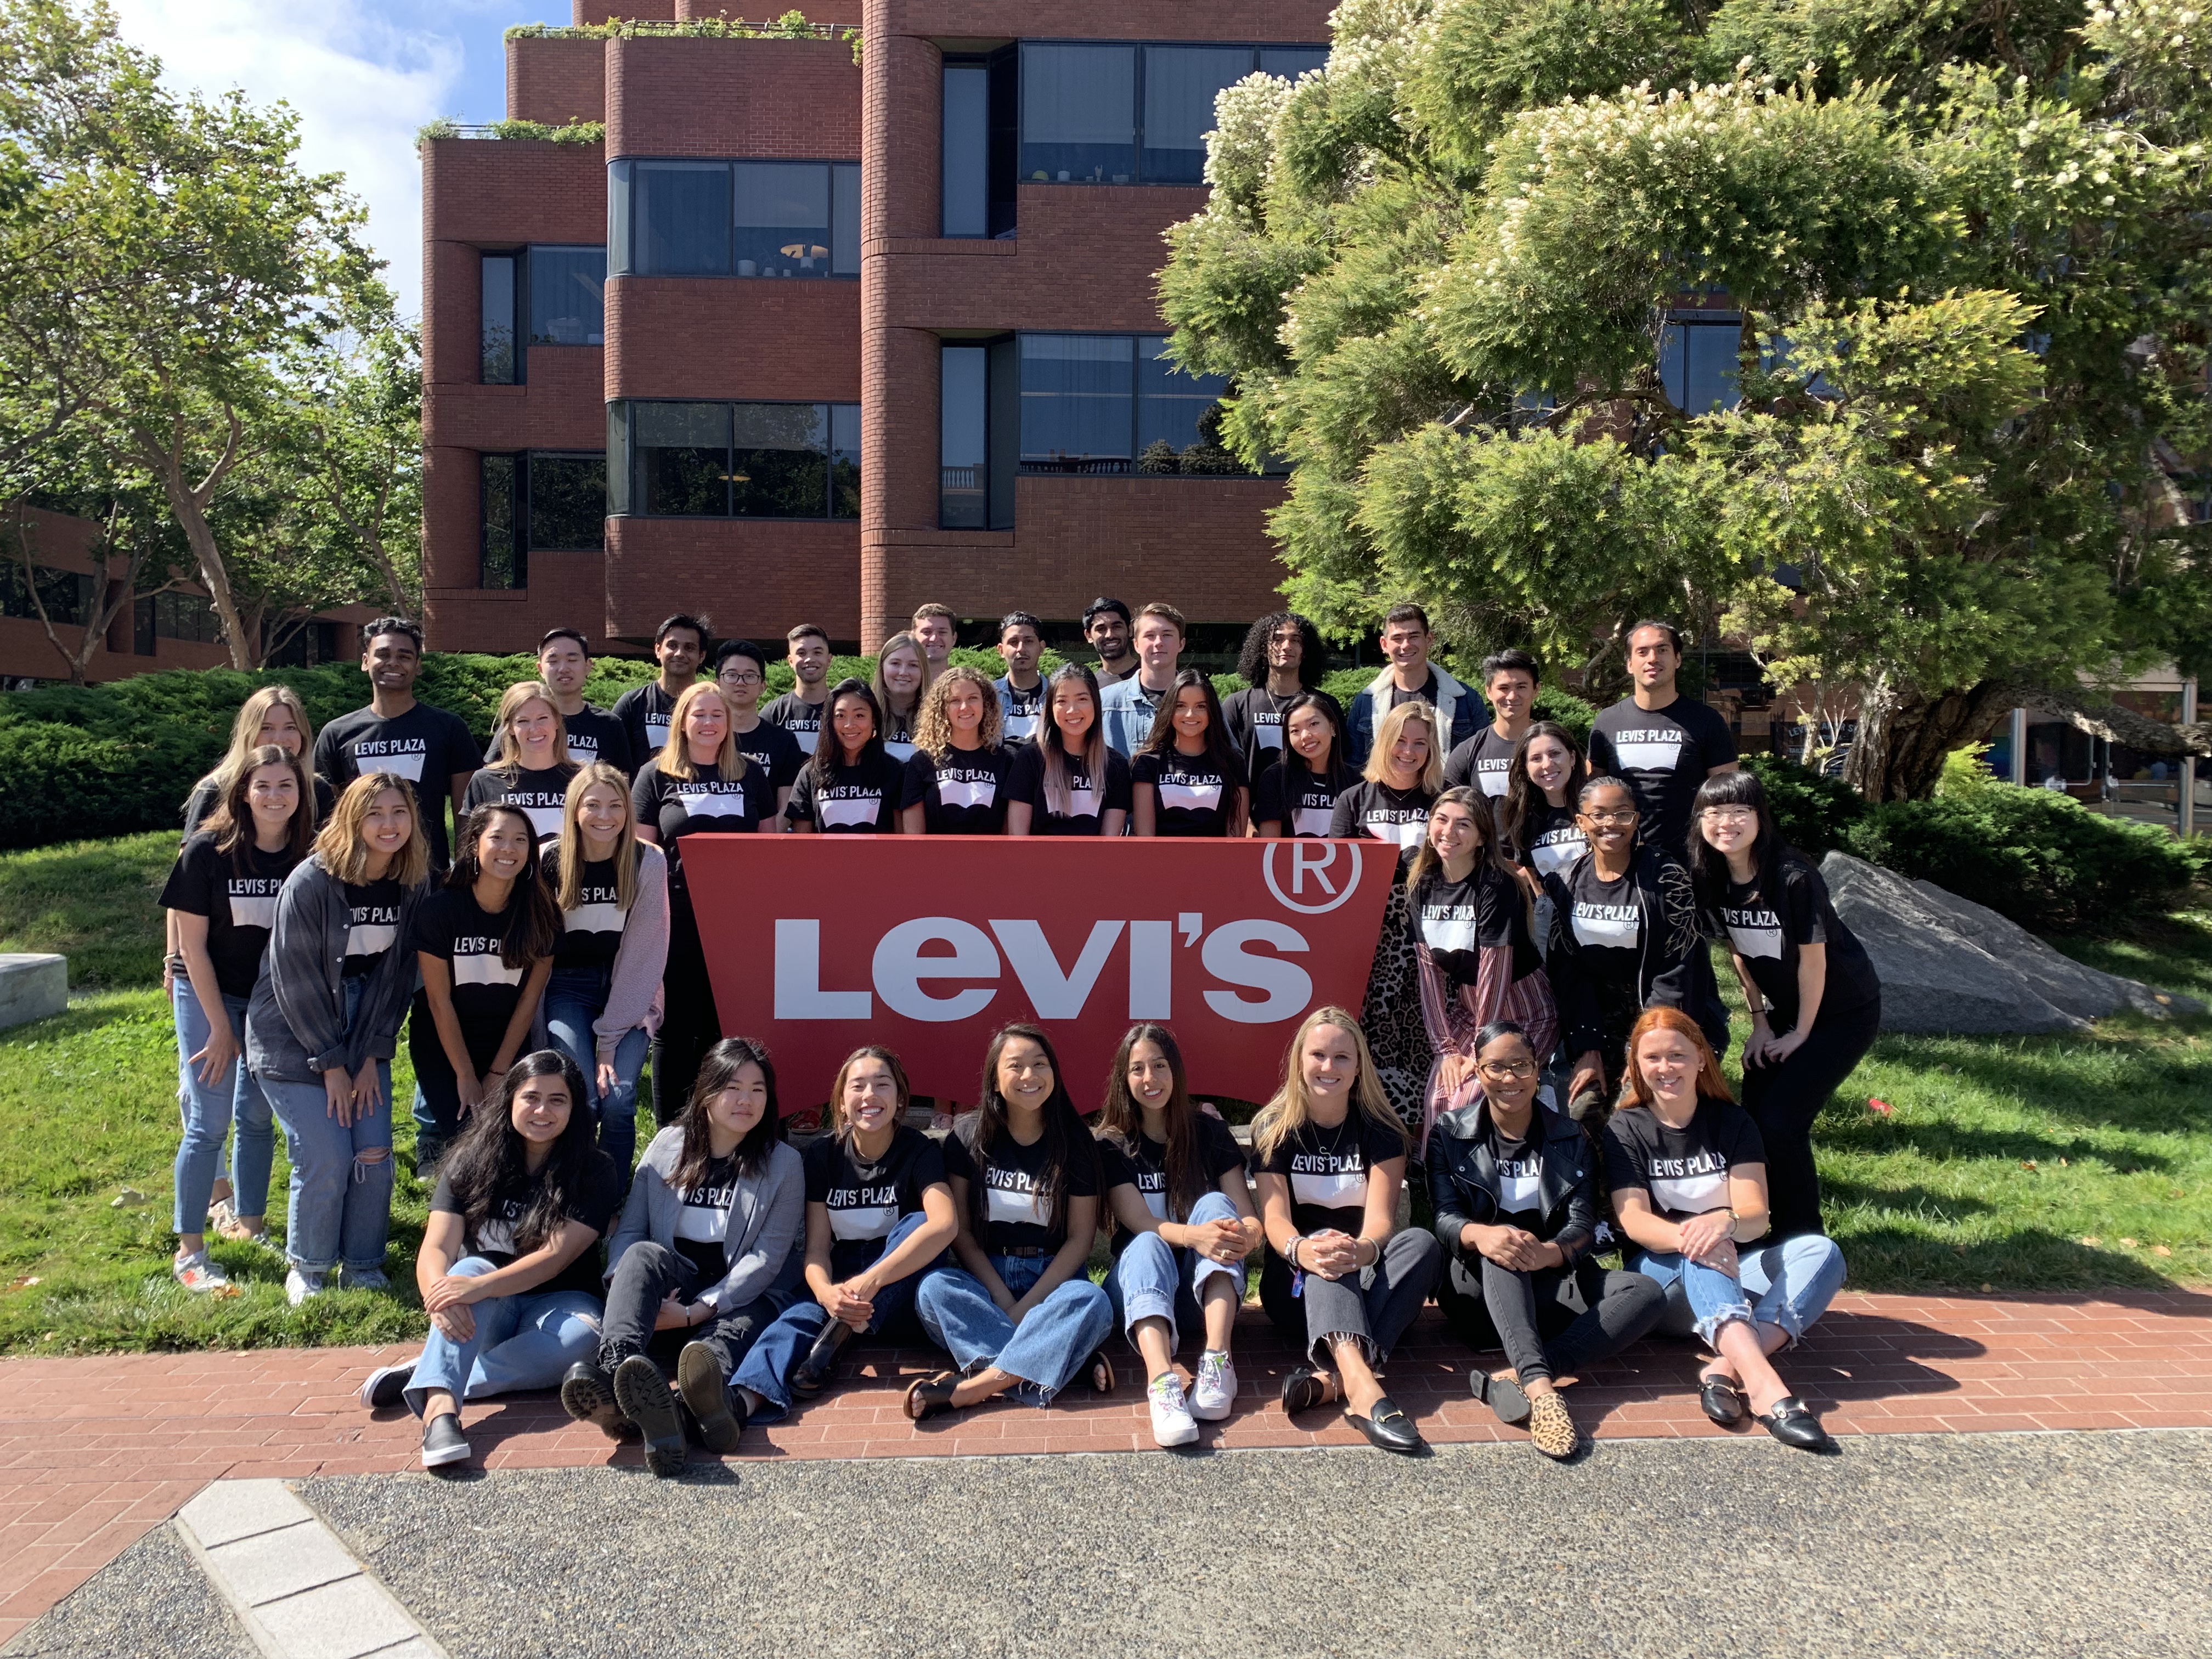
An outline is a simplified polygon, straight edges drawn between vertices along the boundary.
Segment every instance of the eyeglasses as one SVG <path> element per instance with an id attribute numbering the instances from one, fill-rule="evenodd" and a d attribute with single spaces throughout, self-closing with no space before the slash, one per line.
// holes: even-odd
<path id="1" fill-rule="evenodd" d="M 1480 1062 L 1478 1069 L 1484 1076 L 1498 1079 L 1529 1078 L 1534 1075 L 1537 1068 L 1533 1061 L 1523 1060 L 1507 1062 Z"/>
<path id="2" fill-rule="evenodd" d="M 1738 807 L 1704 808 L 1699 815 L 1703 823 L 1718 827 L 1742 827 L 1756 822 L 1756 813 L 1752 810 Z"/>
<path id="3" fill-rule="evenodd" d="M 1632 823 L 1638 820 L 1638 813 L 1634 808 L 1593 811 L 1585 814 L 1591 823 L 1599 824 Z"/>
<path id="4" fill-rule="evenodd" d="M 719 677 L 723 684 L 733 685 L 757 684 L 763 682 L 763 676 L 757 672 L 750 671 L 726 672 Z"/>

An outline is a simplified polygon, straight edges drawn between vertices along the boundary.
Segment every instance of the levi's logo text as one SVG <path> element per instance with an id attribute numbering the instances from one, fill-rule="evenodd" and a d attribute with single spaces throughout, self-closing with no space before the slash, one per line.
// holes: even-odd
<path id="1" fill-rule="evenodd" d="M 1781 958 L 1784 942 L 1780 920 L 1771 909 L 1763 907 L 1742 908 L 1723 906 L 1720 912 L 1733 947 L 1743 957 Z"/>
<path id="2" fill-rule="evenodd" d="M 356 771 L 362 775 L 387 771 L 418 783 L 422 781 L 428 754 L 428 742 L 422 738 L 382 739 L 367 738 L 357 741 L 352 747 Z"/>
<path id="3" fill-rule="evenodd" d="M 1620 764 L 1626 769 L 1635 771 L 1672 771 L 1676 766 L 1686 734 L 1680 728 L 1670 725 L 1626 729 L 1608 734 Z"/>
<path id="4" fill-rule="evenodd" d="M 1620 949 L 1632 948 L 1637 942 L 1640 927 L 1640 910 L 1636 904 L 1612 905 L 1578 901 L 1574 904 L 1571 921 L 1577 942 L 1583 945 Z"/>

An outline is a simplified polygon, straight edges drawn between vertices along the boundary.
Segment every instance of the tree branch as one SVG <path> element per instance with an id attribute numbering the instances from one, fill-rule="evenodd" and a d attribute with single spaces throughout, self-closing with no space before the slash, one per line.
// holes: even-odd
<path id="1" fill-rule="evenodd" d="M 2103 698 L 2092 691 L 2021 688 L 2018 693 L 2020 706 L 2059 717 L 2082 732 L 2147 753 L 2175 757 L 2212 756 L 2212 723 L 2202 720 L 2187 725 L 2163 722 Z"/>

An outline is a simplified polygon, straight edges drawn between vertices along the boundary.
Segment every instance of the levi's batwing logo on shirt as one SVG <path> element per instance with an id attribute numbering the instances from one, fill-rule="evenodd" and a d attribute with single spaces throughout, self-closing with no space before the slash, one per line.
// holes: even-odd
<path id="1" fill-rule="evenodd" d="M 1425 831 L 1427 818 L 1426 811 L 1377 806 L 1369 809 L 1363 821 L 1364 826 L 1373 838 L 1398 844 L 1403 848 L 1419 846 Z"/>
<path id="2" fill-rule="evenodd" d="M 1479 762 L 1476 776 L 1481 791 L 1486 796 L 1494 799 L 1503 798 L 1507 793 L 1511 756 L 1486 756 Z"/>
<path id="3" fill-rule="evenodd" d="M 1586 837 L 1577 825 L 1567 823 L 1546 832 L 1537 837 L 1530 849 L 1530 857 L 1538 876 L 1549 876 L 1565 867 L 1586 849 Z"/>
<path id="4" fill-rule="evenodd" d="M 1164 1170 L 1139 1168 L 1133 1169 L 1134 1184 L 1151 1213 L 1157 1220 L 1169 1219 L 1166 1190 L 1166 1175 Z"/>
<path id="5" fill-rule="evenodd" d="M 1779 919 L 1772 910 L 1763 907 L 1741 908 L 1723 906 L 1721 914 L 1734 949 L 1741 957 L 1780 959 L 1784 952 L 1783 933 Z"/>
<path id="6" fill-rule="evenodd" d="M 1700 1212 L 1726 1206 L 1728 1161 L 1720 1152 L 1708 1151 L 1678 1158 L 1652 1157 L 1647 1159 L 1653 1204 L 1663 1212 Z"/>
<path id="7" fill-rule="evenodd" d="M 1282 746 L 1282 714 L 1265 709 L 1255 712 L 1253 732 L 1255 746 L 1261 749 L 1280 750 Z"/>
<path id="8" fill-rule="evenodd" d="M 597 736 L 571 732 L 567 737 L 567 754 L 568 761 L 580 765 L 587 765 L 596 762 L 600 755 Z"/>
<path id="9" fill-rule="evenodd" d="M 1294 836 L 1325 838 L 1329 836 L 1333 823 L 1333 811 L 1328 808 L 1300 807 L 1294 811 L 1292 821 Z"/>
<path id="10" fill-rule="evenodd" d="M 357 773 L 364 775 L 381 772 L 394 774 L 414 782 L 421 783 L 428 754 L 428 741 L 420 738 L 383 739 L 362 739 L 352 747 Z"/>
<path id="11" fill-rule="evenodd" d="M 368 957 L 391 950 L 397 939 L 398 907 L 391 905 L 355 905 L 350 908 L 345 955 L 349 957 Z"/>
<path id="12" fill-rule="evenodd" d="M 1477 908 L 1469 904 L 1431 904 L 1423 906 L 1421 915 L 1422 939 L 1434 951 L 1465 952 L 1477 948 Z"/>
<path id="13" fill-rule="evenodd" d="M 997 785 L 996 777 L 989 769 L 939 764 L 936 775 L 939 799 L 945 808 L 987 809 L 994 805 Z"/>
<path id="14" fill-rule="evenodd" d="M 644 726 L 649 747 L 657 751 L 665 746 L 670 725 L 668 714 L 647 713 L 644 720 Z"/>
<path id="15" fill-rule="evenodd" d="M 494 936 L 456 936 L 453 943 L 452 978 L 456 985 L 520 984 L 524 976 L 524 969 L 507 967 L 500 955 L 501 941 Z"/>
<path id="16" fill-rule="evenodd" d="M 1200 781 L 1161 781 L 1157 787 L 1161 808 L 1197 811 L 1213 811 L 1219 808 L 1223 789 L 1222 782 L 1217 778 Z"/>
<path id="17" fill-rule="evenodd" d="M 621 933 L 624 927 L 625 913 L 618 904 L 618 890 L 613 886 L 586 883 L 580 885 L 577 907 L 564 914 L 563 931 L 592 933 Z"/>
<path id="18" fill-rule="evenodd" d="M 1018 1169 L 991 1167 L 983 1171 L 988 1221 L 994 1224 L 1049 1226 L 1052 1220 L 1050 1194 L 1038 1191 L 1034 1176 L 1030 1172 Z"/>
<path id="19" fill-rule="evenodd" d="M 896 1224 L 900 1213 L 896 1183 L 886 1186 L 833 1188 L 825 1200 L 833 1237 L 838 1241 L 878 1239 L 888 1237 Z"/>
<path id="20" fill-rule="evenodd" d="M 517 1251 L 514 1234 L 514 1225 L 521 1218 L 524 1206 L 509 1200 L 502 1206 L 500 1213 L 487 1217 L 477 1230 L 474 1249 L 479 1254 L 516 1255 Z"/>
<path id="21" fill-rule="evenodd" d="M 903 764 L 916 752 L 916 744 L 908 741 L 894 741 L 886 739 L 884 744 L 884 751 L 895 760 Z"/>
<path id="22" fill-rule="evenodd" d="M 232 927 L 273 928 L 278 894 L 283 885 L 283 879 L 232 876 L 227 882 Z"/>
<path id="23" fill-rule="evenodd" d="M 1301 1152 L 1292 1155 L 1291 1181 L 1293 1202 L 1333 1208 L 1364 1207 L 1366 1195 L 1367 1178 L 1363 1153 L 1357 1150 L 1346 1152 Z"/>
<path id="24" fill-rule="evenodd" d="M 726 1241 L 730 1208 L 734 1196 L 733 1186 L 701 1186 L 684 1191 L 675 1231 L 678 1237 L 700 1242 Z"/>
<path id="25" fill-rule="evenodd" d="M 1681 748 L 1688 734 L 1673 725 L 1629 729 L 1608 734 L 1620 765 L 1630 771 L 1672 771 L 1676 769 Z"/>
<path id="26" fill-rule="evenodd" d="M 515 790 L 507 795 L 504 804 L 520 810 L 530 822 L 536 836 L 541 842 L 557 838 L 560 834 L 564 794 L 550 791 L 532 790 Z"/>
<path id="27" fill-rule="evenodd" d="M 832 786 L 819 792 L 816 798 L 815 812 L 821 823 L 872 830 L 878 822 L 882 802 L 881 791 L 854 786 Z"/>
<path id="28" fill-rule="evenodd" d="M 1530 1212 L 1539 1208 L 1541 1163 L 1540 1155 L 1531 1151 L 1517 1159 L 1500 1160 L 1497 1165 L 1499 1188 L 1498 1207 L 1508 1212 Z"/>
<path id="29" fill-rule="evenodd" d="M 696 817 L 743 817 L 743 798 L 746 790 L 744 782 L 713 779 L 684 782 L 675 792 L 675 798 L 689 816 Z"/>
<path id="30" fill-rule="evenodd" d="M 1618 905 L 1600 904 L 1577 900 L 1572 908 L 1572 925 L 1577 940 L 1580 945 L 1622 949 L 1635 948 L 1640 934 L 1640 908 L 1634 903 Z"/>

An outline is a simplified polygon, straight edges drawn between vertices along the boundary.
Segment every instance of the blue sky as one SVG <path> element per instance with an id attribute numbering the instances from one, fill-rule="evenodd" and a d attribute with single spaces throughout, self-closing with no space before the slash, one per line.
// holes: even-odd
<path id="1" fill-rule="evenodd" d="M 412 136 L 423 123 L 443 115 L 479 123 L 504 116 L 503 29 L 512 23 L 569 21 L 568 0 L 112 0 L 125 37 L 161 57 L 171 83 L 214 92 L 238 86 L 258 102 L 288 101 L 302 117 L 302 163 L 315 171 L 343 171 L 369 210 L 368 239 L 388 263 L 386 276 L 410 315 L 420 307 L 420 188 Z"/>

